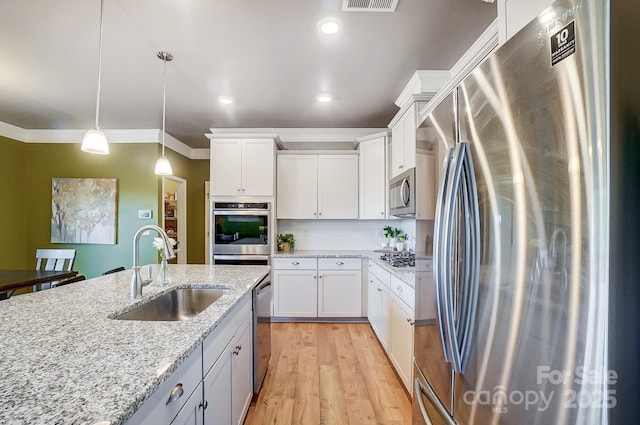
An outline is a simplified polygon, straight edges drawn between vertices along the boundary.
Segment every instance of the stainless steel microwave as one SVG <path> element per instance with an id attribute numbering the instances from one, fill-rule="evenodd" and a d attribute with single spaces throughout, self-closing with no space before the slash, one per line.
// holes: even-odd
<path id="1" fill-rule="evenodd" d="M 415 168 L 412 168 L 405 171 L 401 174 L 391 179 L 389 187 L 389 209 L 391 215 L 399 217 L 414 217 L 416 211 L 415 188 Z"/>

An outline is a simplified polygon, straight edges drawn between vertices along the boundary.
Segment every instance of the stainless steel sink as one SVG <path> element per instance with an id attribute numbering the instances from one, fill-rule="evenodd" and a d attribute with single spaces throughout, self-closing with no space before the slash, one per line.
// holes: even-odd
<path id="1" fill-rule="evenodd" d="M 225 289 L 203 288 L 183 288 L 173 290 L 149 301 L 114 318 L 118 320 L 159 321 L 181 321 L 191 319 L 200 313 L 226 293 Z"/>

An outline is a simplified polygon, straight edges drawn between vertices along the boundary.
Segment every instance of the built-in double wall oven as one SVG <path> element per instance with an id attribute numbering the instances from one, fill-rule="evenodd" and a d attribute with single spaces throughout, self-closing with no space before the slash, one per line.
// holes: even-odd
<path id="1" fill-rule="evenodd" d="M 213 225 L 212 246 L 213 264 L 268 264 L 271 253 L 271 242 L 272 238 L 270 226 L 270 203 L 214 202 L 212 221 Z"/>

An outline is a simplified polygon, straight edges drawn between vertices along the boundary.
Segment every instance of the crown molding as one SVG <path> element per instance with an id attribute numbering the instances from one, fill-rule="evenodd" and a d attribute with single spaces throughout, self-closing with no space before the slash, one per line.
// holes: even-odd
<path id="1" fill-rule="evenodd" d="M 417 70 L 406 84 L 404 89 L 394 103 L 402 110 L 407 108 L 414 100 L 412 95 L 427 94 L 431 93 L 431 97 L 436 93 L 448 82 L 451 77 L 450 70 Z"/>
<path id="2" fill-rule="evenodd" d="M 320 150 L 328 149 L 347 150 L 353 150 L 357 145 L 357 139 L 376 133 L 387 131 L 387 129 L 382 128 L 211 128 L 211 133 L 205 134 L 210 140 L 223 139 L 264 138 L 273 138 L 277 143 L 279 149 L 286 150 L 305 150 L 309 149 Z"/>
<path id="3" fill-rule="evenodd" d="M 62 130 L 30 129 L 25 129 L 4 122 L 0 122 L 0 136 L 26 143 L 81 143 L 81 142 L 87 130 L 74 130 L 70 129 Z M 157 129 L 112 129 L 103 131 L 110 143 L 162 143 L 161 134 L 161 130 Z M 209 159 L 209 149 L 194 149 L 169 134 L 165 134 L 165 146 L 190 159 Z"/>

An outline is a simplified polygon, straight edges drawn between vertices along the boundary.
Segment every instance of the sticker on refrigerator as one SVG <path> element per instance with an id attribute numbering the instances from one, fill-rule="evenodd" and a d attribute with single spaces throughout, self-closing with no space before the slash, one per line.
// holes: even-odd
<path id="1" fill-rule="evenodd" d="M 575 21 L 573 21 L 552 36 L 551 37 L 551 64 L 553 66 L 576 52 L 575 29 Z"/>

